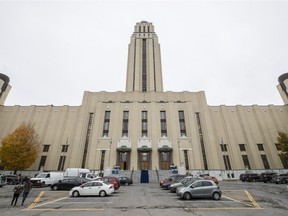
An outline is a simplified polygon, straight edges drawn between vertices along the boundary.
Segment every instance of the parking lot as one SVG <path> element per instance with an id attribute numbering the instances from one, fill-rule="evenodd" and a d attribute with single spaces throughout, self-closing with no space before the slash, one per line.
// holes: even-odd
<path id="1" fill-rule="evenodd" d="M 0 198 L 1 204 L 0 206 L 1 216 L 20 215 L 39 215 L 43 216 L 58 215 L 89 215 L 93 214 L 102 215 L 135 215 L 139 216 L 146 215 L 192 215 L 255 215 L 287 215 L 288 192 L 287 185 L 281 184 L 267 184 L 260 182 L 256 183 L 252 183 L 236 181 L 230 182 L 224 181 L 219 183 L 223 193 L 221 200 L 217 201 L 209 199 L 194 199 L 186 201 L 179 199 L 176 194 L 169 191 L 161 189 L 158 184 L 154 183 L 146 184 L 135 184 L 131 186 L 122 186 L 113 194 L 104 198 L 98 197 L 81 197 L 73 198 L 68 196 L 68 191 L 51 191 L 48 187 L 42 188 L 33 188 L 28 197 L 24 206 L 20 205 L 22 199 L 18 200 L 18 206 L 14 207 L 10 206 L 13 186 L 7 185 L 0 189 L 1 193 Z"/>

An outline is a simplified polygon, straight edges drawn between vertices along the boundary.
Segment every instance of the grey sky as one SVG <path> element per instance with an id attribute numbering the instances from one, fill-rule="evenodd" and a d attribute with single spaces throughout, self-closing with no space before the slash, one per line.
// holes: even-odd
<path id="1" fill-rule="evenodd" d="M 208 105 L 250 105 L 254 104 L 265 105 L 272 104 L 279 105 L 283 104 L 276 88 L 279 76 L 288 71 L 288 1 L 141 1 L 15 1 L 0 1 L 0 72 L 9 76 L 12 89 L 4 105 L 80 105 L 84 91 L 96 92 L 101 91 L 125 91 L 128 44 L 136 23 L 145 20 L 153 23 L 161 45 L 162 69 L 165 91 L 205 91 Z"/>

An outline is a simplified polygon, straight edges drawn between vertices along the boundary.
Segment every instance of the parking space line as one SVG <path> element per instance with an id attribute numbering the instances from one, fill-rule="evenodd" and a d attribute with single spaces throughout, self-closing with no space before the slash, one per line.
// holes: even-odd
<path id="1" fill-rule="evenodd" d="M 60 198 L 56 200 L 48 202 L 41 204 L 38 205 L 33 207 L 37 208 L 41 206 L 42 206 L 56 202 L 60 201 L 61 200 L 69 198 L 67 197 L 63 197 L 61 198 Z"/>
<path id="2" fill-rule="evenodd" d="M 32 209 L 24 209 L 22 210 L 37 211 L 103 211 L 106 209 L 94 208 L 71 208 L 63 209 L 47 208 L 42 209 L 44 208 L 39 209 L 41 208 L 34 208 Z"/>
<path id="3" fill-rule="evenodd" d="M 240 203 L 246 205 L 250 207 L 253 207 L 254 205 L 249 204 L 243 201 L 239 201 L 234 199 L 230 197 L 224 196 L 222 194 L 222 197 L 226 198 L 232 201 Z"/>
<path id="4" fill-rule="evenodd" d="M 252 203 L 256 208 L 261 208 L 259 204 L 255 201 L 251 194 L 246 190 L 245 191 L 245 192 L 248 197 Z"/>
<path id="5" fill-rule="evenodd" d="M 44 191 L 41 191 L 37 198 L 28 206 L 28 209 L 33 209 L 33 208 L 38 202 L 43 195 L 44 193 Z"/>

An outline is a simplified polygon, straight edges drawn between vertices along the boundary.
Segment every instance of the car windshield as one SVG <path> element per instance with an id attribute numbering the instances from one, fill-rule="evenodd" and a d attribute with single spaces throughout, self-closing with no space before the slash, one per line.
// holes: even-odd
<path id="1" fill-rule="evenodd" d="M 48 173 L 41 173 L 37 175 L 36 178 L 46 178 L 47 174 Z"/>

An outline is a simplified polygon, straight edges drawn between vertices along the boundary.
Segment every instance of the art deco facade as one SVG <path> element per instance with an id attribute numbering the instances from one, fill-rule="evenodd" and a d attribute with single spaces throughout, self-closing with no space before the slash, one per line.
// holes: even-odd
<path id="1" fill-rule="evenodd" d="M 39 157 L 29 170 L 64 170 L 70 167 L 84 167 L 93 170 L 101 170 L 118 165 L 124 170 L 166 170 L 173 164 L 186 170 L 231 170 L 260 169 L 283 169 L 283 165 L 278 155 L 280 151 L 276 140 L 278 131 L 288 132 L 288 107 L 271 105 L 263 106 L 252 105 L 248 106 L 208 106 L 204 92 L 179 92 L 163 91 L 160 45 L 152 23 L 143 21 L 136 24 L 129 46 L 126 86 L 126 92 L 85 92 L 81 106 L 4 106 L 4 92 L 0 99 L 0 139 L 12 132 L 23 122 L 34 124 L 36 130 L 40 136 L 41 145 L 39 149 Z M 286 87 L 288 82 L 287 76 L 283 75 L 279 81 L 278 89 L 286 105 L 288 101 Z"/>

